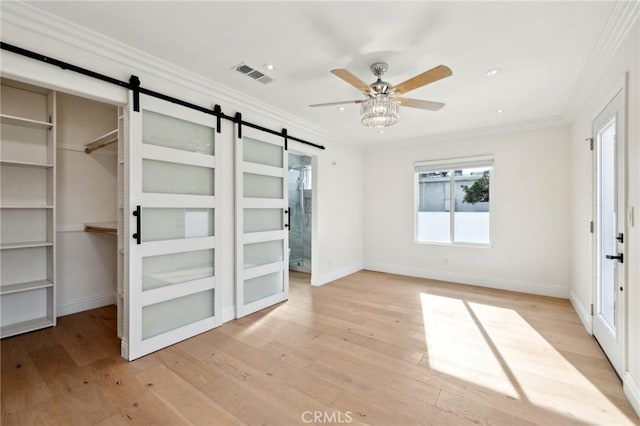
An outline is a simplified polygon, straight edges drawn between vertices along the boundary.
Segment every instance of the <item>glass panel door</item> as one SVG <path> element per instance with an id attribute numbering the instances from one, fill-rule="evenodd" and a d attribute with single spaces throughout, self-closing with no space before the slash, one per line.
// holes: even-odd
<path id="1" fill-rule="evenodd" d="M 624 102 L 624 91 L 621 90 L 596 118 L 593 123 L 593 140 L 595 144 L 594 156 L 595 164 L 595 263 L 596 267 L 595 292 L 595 310 L 593 320 L 593 334 L 621 378 L 624 372 L 624 315 L 625 305 L 624 290 L 625 264 L 628 260 L 624 256 L 625 241 L 624 158 L 625 129 Z"/>
<path id="2" fill-rule="evenodd" d="M 287 157 L 282 138 L 257 131 L 246 127 L 242 127 L 242 138 L 238 137 L 238 129 L 237 124 L 235 129 L 236 201 L 236 316 L 239 318 L 288 299 L 288 224 Z"/>
<path id="3" fill-rule="evenodd" d="M 129 111 L 129 196 L 126 211 L 130 212 L 128 223 L 128 239 L 129 281 L 125 303 L 128 308 L 128 326 L 124 338 L 123 355 L 131 360 L 208 330 L 221 324 L 221 294 L 217 285 L 220 281 L 220 249 L 216 239 L 216 230 L 220 228 L 220 209 L 216 207 L 216 198 L 220 192 L 220 174 L 216 155 L 219 151 L 215 128 L 216 120 L 213 116 L 141 95 L 139 112 Z"/>

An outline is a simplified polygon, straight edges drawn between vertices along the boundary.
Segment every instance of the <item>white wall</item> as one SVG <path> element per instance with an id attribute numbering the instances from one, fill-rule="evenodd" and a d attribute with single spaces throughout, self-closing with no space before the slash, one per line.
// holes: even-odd
<path id="1" fill-rule="evenodd" d="M 132 73 L 138 75 L 145 87 L 204 106 L 220 104 L 225 114 L 234 115 L 236 111 L 242 112 L 243 119 L 274 129 L 287 128 L 290 135 L 324 145 L 326 150 L 319 150 L 290 140 L 290 150 L 314 156 L 314 197 L 313 217 L 317 219 L 314 224 L 313 235 L 312 284 L 320 285 L 362 268 L 362 153 L 337 143 L 308 123 L 303 123 L 295 117 L 237 93 L 232 89 L 215 83 L 168 63 L 160 63 L 143 52 L 131 51 L 113 41 L 80 31 L 69 25 L 59 27 L 53 20 L 30 15 L 23 20 L 22 16 L 12 16 L 5 10 L 3 14 L 2 37 L 3 41 L 106 74 L 126 81 Z M 50 87 L 76 94 L 113 102 L 126 103 L 126 90 L 44 64 L 1 51 L 2 74 L 42 85 L 45 81 Z M 227 183 L 221 195 L 223 206 L 222 246 L 226 248 L 223 257 L 222 289 L 225 321 L 233 317 L 234 298 L 233 235 L 233 142 L 232 123 L 222 120 L 222 149 L 220 154 L 223 178 Z"/>
<path id="2" fill-rule="evenodd" d="M 115 236 L 84 232 L 83 222 L 115 222 L 117 207 L 117 153 L 110 147 L 87 154 L 83 152 L 83 145 L 117 127 L 117 109 L 113 106 L 64 94 L 58 94 L 57 101 L 57 211 L 57 315 L 61 316 L 115 303 L 117 273 L 116 257 L 117 241 Z"/>
<path id="3" fill-rule="evenodd" d="M 572 178 L 572 244 L 573 258 L 571 274 L 571 299 L 587 328 L 591 333 L 591 318 L 588 314 L 588 307 L 593 301 L 592 250 L 592 236 L 588 231 L 587 225 L 592 219 L 592 158 L 584 140 L 591 135 L 591 122 L 621 87 L 625 72 L 629 73 L 627 92 L 627 205 L 635 209 L 635 226 L 627 225 L 625 258 L 627 266 L 627 275 L 625 289 L 627 300 L 627 374 L 624 378 L 625 391 L 640 414 L 640 329 L 640 247 L 640 218 L 639 214 L 640 202 L 640 24 L 636 23 L 618 50 L 594 89 L 588 93 L 573 122 L 571 130 Z M 632 391 L 636 392 L 635 397 L 630 396 Z"/>
<path id="4" fill-rule="evenodd" d="M 569 127 L 555 127 L 545 129 L 487 136 L 470 139 L 385 148 L 367 151 L 364 157 L 364 266 L 368 269 L 541 294 L 567 297 L 569 282 L 569 226 L 570 222 L 569 185 Z M 487 248 L 414 243 L 414 162 L 492 154 L 495 161 L 492 177 L 491 210 L 491 225 L 492 245 Z"/>

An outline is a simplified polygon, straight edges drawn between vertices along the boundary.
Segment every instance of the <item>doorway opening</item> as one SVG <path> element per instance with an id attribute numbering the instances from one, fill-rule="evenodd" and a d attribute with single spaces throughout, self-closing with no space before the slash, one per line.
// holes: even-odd
<path id="1" fill-rule="evenodd" d="M 312 157 L 306 155 L 288 154 L 288 181 L 290 221 L 289 236 L 289 270 L 311 274 L 312 220 Z"/>

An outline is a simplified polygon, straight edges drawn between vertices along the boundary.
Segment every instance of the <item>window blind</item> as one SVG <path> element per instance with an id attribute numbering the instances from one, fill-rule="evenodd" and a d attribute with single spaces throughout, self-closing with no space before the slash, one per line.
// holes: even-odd
<path id="1" fill-rule="evenodd" d="M 441 171 L 442 170 L 454 170 L 467 168 L 486 167 L 492 167 L 494 159 L 492 155 L 482 155 L 484 156 L 464 157 L 460 158 L 442 159 L 438 160 L 422 161 L 414 163 L 415 171 L 420 173 Z"/>

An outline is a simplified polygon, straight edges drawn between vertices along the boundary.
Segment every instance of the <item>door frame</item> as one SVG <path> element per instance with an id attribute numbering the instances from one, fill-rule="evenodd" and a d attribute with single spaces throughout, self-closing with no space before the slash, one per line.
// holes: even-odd
<path id="1" fill-rule="evenodd" d="M 598 192 L 598 173 L 599 173 L 597 140 L 595 138 L 595 130 L 594 123 L 598 117 L 616 98 L 619 93 L 622 97 L 622 104 L 618 130 L 616 142 L 618 146 L 616 153 L 616 166 L 620 168 L 617 172 L 617 206 L 623 205 L 621 211 L 616 212 L 619 219 L 618 229 L 622 229 L 624 236 L 624 243 L 617 243 L 622 245 L 622 253 L 628 253 L 628 247 L 627 182 L 627 142 L 628 128 L 627 124 L 628 108 L 627 104 L 628 94 L 628 72 L 625 72 L 623 79 L 618 83 L 607 93 L 606 100 L 600 104 L 591 118 L 591 139 L 593 148 L 591 154 L 592 170 L 592 218 L 593 230 L 591 235 L 592 239 L 591 304 L 591 327 L 589 331 L 596 341 L 595 330 L 596 313 L 598 298 L 598 262 L 599 258 L 598 247 L 598 236 L 597 221 L 599 205 Z M 621 380 L 627 369 L 627 313 L 628 275 L 627 260 L 617 267 L 622 270 L 615 285 L 617 288 L 622 282 L 623 290 L 617 299 L 619 303 L 617 305 L 620 321 L 617 325 L 617 334 L 620 340 L 621 348 L 620 373 L 613 367 L 613 363 L 609 361 Z M 623 155 L 622 161 L 618 158 L 620 151 Z M 608 360 L 608 356 L 598 341 Z M 622 196 L 622 203 L 618 200 Z"/>
<path id="2" fill-rule="evenodd" d="M 314 280 L 314 274 L 316 273 L 318 262 L 318 251 L 316 242 L 318 233 L 317 226 L 317 208 L 318 203 L 317 199 L 318 195 L 318 170 L 319 162 L 317 153 L 305 150 L 304 147 L 297 147 L 293 149 L 289 148 L 288 153 L 300 156 L 307 156 L 311 157 L 312 183 L 312 189 L 311 198 L 312 202 L 311 215 L 311 251 L 310 256 L 311 262 L 310 285 L 315 287 Z"/>

